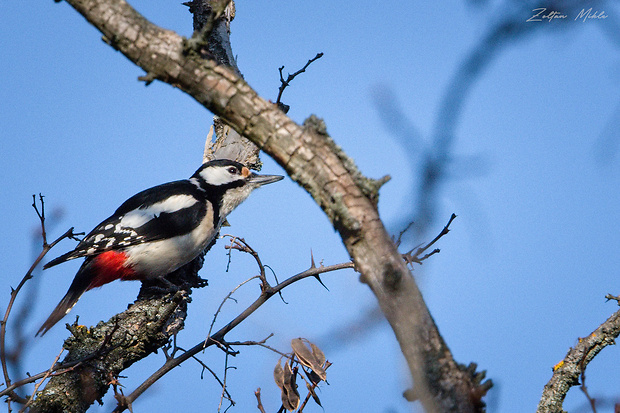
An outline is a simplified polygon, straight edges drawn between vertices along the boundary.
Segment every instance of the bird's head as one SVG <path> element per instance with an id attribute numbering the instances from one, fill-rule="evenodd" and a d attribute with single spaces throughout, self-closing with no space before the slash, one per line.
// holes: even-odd
<path id="1" fill-rule="evenodd" d="M 218 159 L 203 164 L 194 174 L 191 179 L 197 181 L 201 187 L 206 191 L 208 196 L 221 196 L 221 209 L 220 213 L 225 216 L 248 197 L 253 190 L 261 186 L 281 180 L 284 176 L 276 175 L 259 175 L 251 171 L 247 167 L 240 163 L 235 161 L 224 159 Z"/>

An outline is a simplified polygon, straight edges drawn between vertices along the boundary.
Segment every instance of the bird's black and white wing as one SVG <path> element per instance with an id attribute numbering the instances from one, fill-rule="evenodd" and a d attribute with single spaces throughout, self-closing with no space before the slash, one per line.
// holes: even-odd
<path id="1" fill-rule="evenodd" d="M 190 233 L 201 222 L 207 212 L 207 206 L 203 200 L 204 196 L 199 188 L 188 180 L 183 180 L 160 185 L 141 192 L 133 196 L 126 201 L 116 210 L 114 214 L 102 222 L 94 229 L 71 251 L 47 263 L 44 268 L 48 268 L 72 259 L 96 255 L 109 250 L 126 248 L 130 246 L 174 237 Z"/>

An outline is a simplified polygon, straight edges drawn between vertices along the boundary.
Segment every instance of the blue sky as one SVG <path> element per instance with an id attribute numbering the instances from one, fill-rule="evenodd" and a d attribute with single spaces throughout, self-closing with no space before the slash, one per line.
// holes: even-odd
<path id="1" fill-rule="evenodd" d="M 618 294 L 620 175 L 618 147 L 620 62 L 613 32 L 620 10 L 604 8 L 609 18 L 595 21 L 568 21 L 558 30 L 545 21 L 545 27 L 503 49 L 473 85 L 458 123 L 449 177 L 440 189 L 433 233 L 438 232 L 453 212 L 458 215 L 448 236 L 439 241 L 441 251 L 415 272 L 432 315 L 459 363 L 476 362 L 496 384 L 487 398 L 490 412 L 533 411 L 553 366 L 580 337 L 589 334 L 617 308 L 603 299 L 606 293 Z M 1 86 L 0 137 L 1 152 L 0 219 L 5 302 L 33 260 L 32 235 L 39 223 L 30 206 L 32 193 L 44 193 L 48 215 L 55 211 L 62 216 L 48 229 L 53 239 L 71 226 L 87 232 L 133 193 L 153 185 L 190 176 L 199 165 L 211 115 L 182 92 L 157 82 L 148 87 L 135 80 L 144 73 L 100 40 L 100 34 L 65 3 L 9 1 L 0 15 Z M 318 52 L 325 54 L 283 94 L 292 118 L 300 123 L 312 112 L 325 119 L 329 132 L 369 177 L 393 176 L 381 191 L 380 212 L 391 233 L 399 232 L 416 202 L 421 155 L 405 153 L 401 142 L 380 116 L 374 96 L 387 92 L 415 127 L 423 146 L 428 147 L 442 97 L 461 61 L 469 55 L 492 24 L 512 10 L 508 3 L 490 2 L 477 6 L 466 3 L 357 2 L 331 1 L 302 2 L 238 0 L 231 43 L 246 80 L 264 97 L 275 100 L 279 83 L 278 66 L 293 73 Z M 408 382 L 404 362 L 388 325 L 379 322 L 345 342 L 332 343 L 329 336 L 362 319 L 375 306 L 373 296 L 352 271 L 324 275 L 329 291 L 309 279 L 284 291 L 288 306 L 275 298 L 230 336 L 229 340 L 259 340 L 274 332 L 270 345 L 286 351 L 290 339 L 301 336 L 316 342 L 333 363 L 320 396 L 326 411 L 407 412 L 412 407 L 400 397 Z M 244 237 L 281 278 L 305 270 L 310 263 L 310 251 L 327 265 L 348 260 L 346 251 L 317 205 L 289 179 L 258 191 L 230 217 L 229 233 Z M 232 288 L 257 272 L 250 257 L 234 256 L 228 274 L 223 240 L 210 253 L 201 275 L 209 279 L 210 287 L 194 292 L 187 327 L 178 339 L 187 348 L 204 338 L 219 303 Z M 135 403 L 136 411 L 165 411 L 177 406 L 186 411 L 217 409 L 220 388 L 209 376 L 200 381 L 200 365 L 188 363 L 169 374 Z M 243 348 L 227 378 L 239 412 L 255 410 L 254 390 L 261 386 L 266 409 L 275 412 L 279 396 L 271 375 L 278 356 L 264 349 Z M 93 324 L 125 309 L 137 294 L 139 283 L 116 283 L 86 294 L 66 320 Z M 40 289 L 26 330 L 34 333 L 65 292 L 80 263 L 72 262 L 38 274 L 30 284 Z M 591 395 L 610 402 L 618 399 L 618 349 L 606 348 L 586 370 Z M 191 14 L 176 2 L 130 2 L 156 24 L 191 36 Z M 60 324 L 43 338 L 33 339 L 23 366 L 32 373 L 48 368 L 67 334 Z M 164 361 L 160 353 L 126 371 L 125 392 L 129 393 Z M 221 326 L 258 295 L 258 286 L 245 286 L 217 319 Z M 568 412 L 585 411 L 586 399 L 574 388 L 563 405 Z M 212 350 L 201 357 L 218 373 L 223 372 L 224 355 Z M 279 167 L 263 156 L 265 173 L 282 173 Z M 50 258 L 70 249 L 73 244 L 66 240 L 51 252 Z M 111 411 L 109 395 L 105 406 L 92 411 Z M 598 409 L 613 412 L 613 402 Z"/>

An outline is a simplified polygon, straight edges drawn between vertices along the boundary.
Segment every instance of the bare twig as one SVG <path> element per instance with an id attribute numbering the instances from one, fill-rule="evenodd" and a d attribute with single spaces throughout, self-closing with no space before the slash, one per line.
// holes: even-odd
<path id="1" fill-rule="evenodd" d="M 611 294 L 607 294 L 605 297 L 607 301 L 614 300 L 616 301 L 619 306 L 620 304 L 620 296 L 615 296 Z"/>
<path id="2" fill-rule="evenodd" d="M 257 388 L 257 389 L 254 394 L 255 394 L 257 401 L 257 407 L 261 413 L 266 413 L 263 407 L 261 400 L 261 388 Z"/>
<path id="3" fill-rule="evenodd" d="M 262 284 L 261 288 L 265 288 L 269 285 L 266 279 L 265 271 L 265 267 L 262 262 L 257 252 L 242 238 L 235 237 L 231 235 L 223 235 L 231 237 L 231 244 L 225 247 L 225 248 L 230 250 L 228 251 L 237 250 L 250 254 L 255 260 L 259 268 L 260 272 L 259 278 L 260 278 Z M 229 258 L 230 261 L 230 255 Z"/>
<path id="4" fill-rule="evenodd" d="M 63 347 L 61 350 L 54 360 L 52 364 L 45 374 L 43 378 L 36 384 L 32 393 L 27 402 L 22 408 L 19 413 L 26 411 L 27 408 L 30 403 L 33 399 L 35 395 L 39 388 L 46 379 L 51 376 L 57 363 L 60 358 L 60 357 L 65 350 Z"/>
<path id="5" fill-rule="evenodd" d="M 125 397 L 127 403 L 131 404 L 138 397 L 147 389 L 168 372 L 190 358 L 212 345 L 224 342 L 225 335 L 246 319 L 274 295 L 283 289 L 292 284 L 305 278 L 312 277 L 316 275 L 354 267 L 353 262 L 348 262 L 329 266 L 324 266 L 317 268 L 312 268 L 297 274 L 272 287 L 266 288 L 255 301 L 240 314 L 214 334 L 209 337 L 206 343 L 202 341 L 184 353 L 172 359 L 167 360 L 162 367 L 155 372 L 129 395 Z M 119 413 L 125 410 L 126 406 L 122 405 L 118 405 L 114 412 Z"/>
<path id="6" fill-rule="evenodd" d="M 9 302 L 0 326 L 0 360 L 7 390 L 11 385 L 11 380 L 8 371 L 6 357 L 6 329 L 9 316 L 18 294 L 26 282 L 32 278 L 33 271 L 49 251 L 53 247 L 62 240 L 66 238 L 76 239 L 77 234 L 73 232 L 73 227 L 71 228 L 50 244 L 48 244 L 45 226 L 45 220 L 44 197 L 39 193 L 39 201 L 41 205 L 41 210 L 36 206 L 36 196 L 33 194 L 33 202 L 32 206 L 40 220 L 41 226 L 41 231 L 43 242 L 42 250 L 16 288 L 11 290 L 11 294 Z M 27 403 L 27 400 L 18 395 L 12 390 L 7 393 L 11 399 L 18 401 L 21 404 Z"/>
<path id="7" fill-rule="evenodd" d="M 222 390 L 220 400 L 217 411 L 220 413 L 224 398 L 225 398 L 231 403 L 230 407 L 235 405 L 235 403 L 230 396 L 227 390 L 227 385 L 226 387 L 228 370 L 229 369 L 228 362 L 230 353 L 226 352 L 225 356 L 224 377 L 222 383 Z M 233 366 L 229 368 L 234 368 Z"/>
<path id="8" fill-rule="evenodd" d="M 205 347 L 211 336 L 211 333 L 217 318 L 222 308 L 227 300 L 232 299 L 232 295 L 241 287 L 247 283 L 254 279 L 259 278 L 258 276 L 254 276 L 238 284 L 234 289 L 230 291 L 227 295 L 222 301 L 218 307 L 213 317 L 207 336 L 205 340 Z"/>
<path id="9" fill-rule="evenodd" d="M 403 235 L 414 225 L 414 222 L 412 221 L 406 225 L 404 229 L 400 231 L 398 236 L 397 237 L 394 241 L 395 246 L 396 245 L 397 249 L 400 245 L 401 244 Z"/>
<path id="10" fill-rule="evenodd" d="M 309 65 L 323 56 L 323 53 L 318 53 L 315 57 L 311 59 L 299 70 L 292 74 L 288 74 L 286 81 L 283 76 L 283 72 L 284 66 L 279 67 L 279 71 L 281 84 L 279 88 L 278 95 L 276 100 L 276 104 L 284 113 L 288 113 L 289 106 L 282 103 L 281 100 L 282 95 L 285 89 L 289 86 L 291 81 L 297 76 L 305 71 L 309 66 Z"/>
<path id="11" fill-rule="evenodd" d="M 258 341 L 247 341 L 239 342 L 241 341 L 231 342 L 226 341 L 225 344 L 229 346 L 257 346 L 265 348 L 283 357 L 288 359 L 292 359 L 291 355 L 283 352 L 272 347 L 264 343 L 275 334 L 271 333 L 265 339 Z"/>
<path id="12" fill-rule="evenodd" d="M 449 232 L 449 227 L 453 221 L 457 216 L 453 213 L 450 218 L 448 222 L 444 227 L 440 233 L 431 241 L 427 244 L 423 246 L 414 248 L 407 252 L 401 255 L 408 265 L 415 263 L 420 264 L 431 256 L 441 251 L 439 249 L 435 249 L 428 253 L 423 256 L 419 256 L 425 252 L 432 246 L 441 238 Z M 396 246 L 400 243 L 402 234 L 409 228 L 410 224 L 406 229 L 400 233 L 398 238 L 396 242 Z"/>

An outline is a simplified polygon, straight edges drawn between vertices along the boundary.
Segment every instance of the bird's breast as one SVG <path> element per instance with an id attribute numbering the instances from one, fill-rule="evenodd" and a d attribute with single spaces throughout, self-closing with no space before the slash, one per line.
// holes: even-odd
<path id="1" fill-rule="evenodd" d="M 124 251 L 128 256 L 126 264 L 145 278 L 160 278 L 172 272 L 196 258 L 202 252 L 218 233 L 221 221 L 214 227 L 212 210 L 210 209 L 195 228 L 187 234 L 131 246 Z"/>

